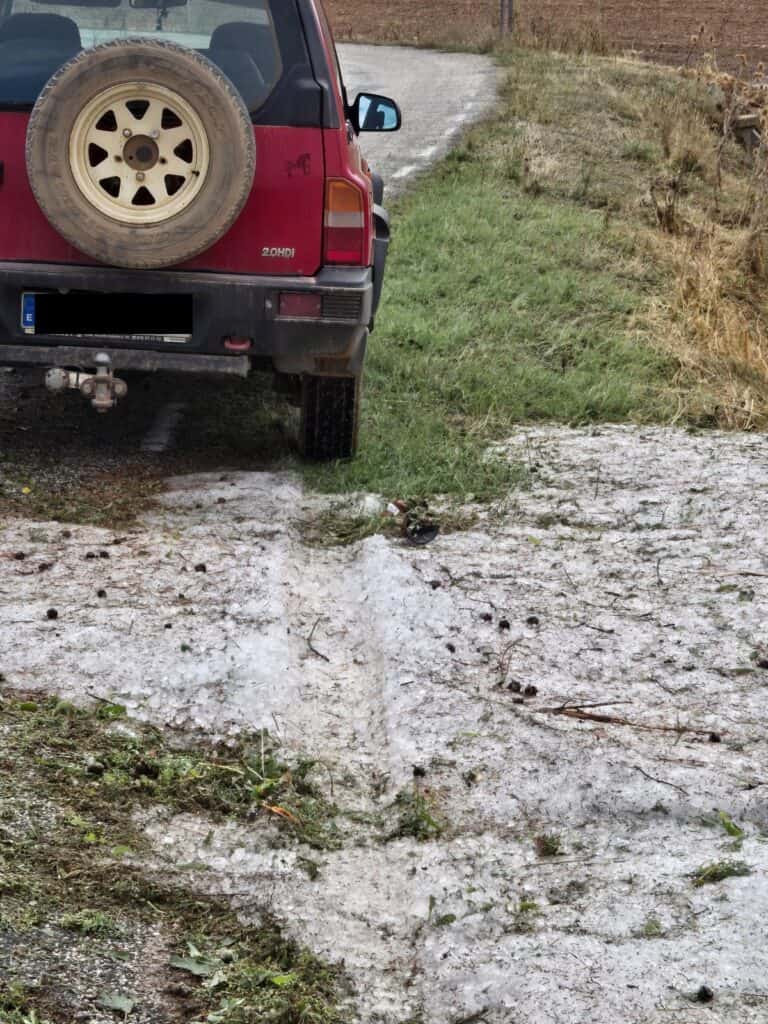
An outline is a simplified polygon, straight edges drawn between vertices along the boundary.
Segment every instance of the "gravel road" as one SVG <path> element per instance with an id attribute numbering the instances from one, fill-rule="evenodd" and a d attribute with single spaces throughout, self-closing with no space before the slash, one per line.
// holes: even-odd
<path id="1" fill-rule="evenodd" d="M 482 56 L 384 46 L 342 45 L 338 49 L 350 100 L 360 90 L 392 96 L 401 105 L 404 121 L 401 132 L 379 136 L 363 135 L 363 147 L 371 165 L 384 176 L 389 194 L 399 191 L 407 180 L 444 155 L 467 126 L 484 115 L 493 103 L 497 81 L 497 70 L 492 60 Z"/>

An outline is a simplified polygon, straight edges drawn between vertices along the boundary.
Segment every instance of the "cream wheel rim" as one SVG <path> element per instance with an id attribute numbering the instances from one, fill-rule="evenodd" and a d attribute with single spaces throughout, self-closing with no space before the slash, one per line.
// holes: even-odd
<path id="1" fill-rule="evenodd" d="M 70 136 L 69 161 L 73 177 L 81 193 L 92 206 L 115 221 L 135 225 L 162 223 L 175 216 L 195 199 L 205 183 L 210 163 L 208 136 L 199 116 L 191 105 L 175 91 L 154 83 L 130 82 L 109 87 L 91 99 L 77 117 Z"/>

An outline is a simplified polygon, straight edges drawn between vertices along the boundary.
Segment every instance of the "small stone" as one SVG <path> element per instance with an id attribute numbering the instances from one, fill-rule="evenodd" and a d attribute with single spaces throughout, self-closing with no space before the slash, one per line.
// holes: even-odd
<path id="1" fill-rule="evenodd" d="M 446 643 L 446 647 L 448 651 L 452 654 L 456 652 L 456 648 L 454 644 L 449 642 L 450 643 Z"/>
<path id="2" fill-rule="evenodd" d="M 199 563 L 194 566 L 194 572 L 207 573 L 207 567 L 205 563 Z"/>
<path id="3" fill-rule="evenodd" d="M 433 591 L 441 588 L 442 584 L 440 580 L 432 580 L 429 585 Z"/>
<path id="4" fill-rule="evenodd" d="M 95 552 L 89 551 L 85 553 L 85 559 L 88 560 L 92 560 L 96 558 L 97 557 Z"/>
<path id="5" fill-rule="evenodd" d="M 61 534 L 61 538 L 64 539 L 69 539 L 71 538 L 72 534 L 70 530 L 64 530 Z"/>
<path id="6" fill-rule="evenodd" d="M 422 778 L 426 777 L 427 772 L 423 766 L 419 765 L 413 765 L 413 774 L 414 778 Z"/>
<path id="7" fill-rule="evenodd" d="M 25 552 L 20 551 L 13 554 L 13 559 L 17 561 L 21 561 L 25 560 L 27 556 Z"/>
<path id="8" fill-rule="evenodd" d="M 86 762 L 86 770 L 89 774 L 96 775 L 102 775 L 105 770 L 105 766 L 94 757 L 89 757 Z"/>
<path id="9" fill-rule="evenodd" d="M 46 611 L 46 616 L 48 620 L 54 620 L 58 619 L 59 612 L 55 608 L 51 608 Z"/>
<path id="10" fill-rule="evenodd" d="M 101 599 L 105 599 L 107 595 L 105 590 L 100 588 L 97 592 L 97 597 Z"/>
<path id="11" fill-rule="evenodd" d="M 508 690 L 515 693 L 522 693 L 522 687 L 521 683 L 516 680 L 512 680 L 507 687 Z"/>
<path id="12" fill-rule="evenodd" d="M 508 631 L 512 628 L 509 620 L 505 619 L 501 619 L 499 622 L 498 627 L 500 631 Z"/>
<path id="13" fill-rule="evenodd" d="M 493 617 L 491 613 L 482 613 L 480 616 L 481 620 L 485 622 L 491 622 Z"/>
<path id="14" fill-rule="evenodd" d="M 166 623 L 164 626 L 165 629 L 168 630 L 172 629 L 172 623 Z"/>
<path id="15" fill-rule="evenodd" d="M 532 615 L 526 619 L 526 624 L 529 626 L 538 626 L 540 623 L 538 616 Z"/>
<path id="16" fill-rule="evenodd" d="M 38 573 L 42 573 L 47 571 L 51 569 L 53 564 L 44 562 L 38 565 Z"/>
<path id="17" fill-rule="evenodd" d="M 711 743 L 720 744 L 722 741 L 720 734 L 714 732 L 709 733 L 708 741 Z"/>
<path id="18" fill-rule="evenodd" d="M 696 1001 L 700 1003 L 711 1003 L 714 999 L 714 993 L 712 989 L 706 985 L 702 985 L 696 993 Z"/>
<path id="19" fill-rule="evenodd" d="M 102 550 L 100 551 L 99 552 L 99 558 L 104 559 L 108 559 L 111 557 L 109 552 L 105 551 L 106 550 Z"/>
<path id="20" fill-rule="evenodd" d="M 535 697 L 538 693 L 538 688 L 534 685 L 530 684 L 525 687 L 523 693 L 525 697 Z"/>
<path id="21" fill-rule="evenodd" d="M 757 667 L 764 670 L 768 669 L 768 658 L 764 657 L 757 660 Z"/>

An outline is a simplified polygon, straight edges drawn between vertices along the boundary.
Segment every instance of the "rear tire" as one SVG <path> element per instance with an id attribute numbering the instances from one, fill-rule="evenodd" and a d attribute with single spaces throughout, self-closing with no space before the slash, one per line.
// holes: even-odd
<path id="1" fill-rule="evenodd" d="M 339 378 L 305 375 L 302 380 L 301 423 L 300 445 L 302 456 L 313 461 L 329 461 L 354 457 L 357 449 L 361 387 L 360 375 L 352 378 Z"/>

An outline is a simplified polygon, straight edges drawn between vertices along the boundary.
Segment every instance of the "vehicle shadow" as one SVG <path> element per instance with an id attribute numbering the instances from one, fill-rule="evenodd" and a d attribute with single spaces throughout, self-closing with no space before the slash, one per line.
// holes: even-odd
<path id="1" fill-rule="evenodd" d="M 235 469 L 272 471 L 297 465 L 297 411 L 273 391 L 271 375 L 254 374 L 248 380 L 204 379 L 170 375 L 126 375 L 129 395 L 110 413 L 99 414 L 74 390 L 56 396 L 42 388 L 40 371 L 0 372 L 0 513 L 109 526 L 127 523 L 146 507 L 171 475 Z"/>

